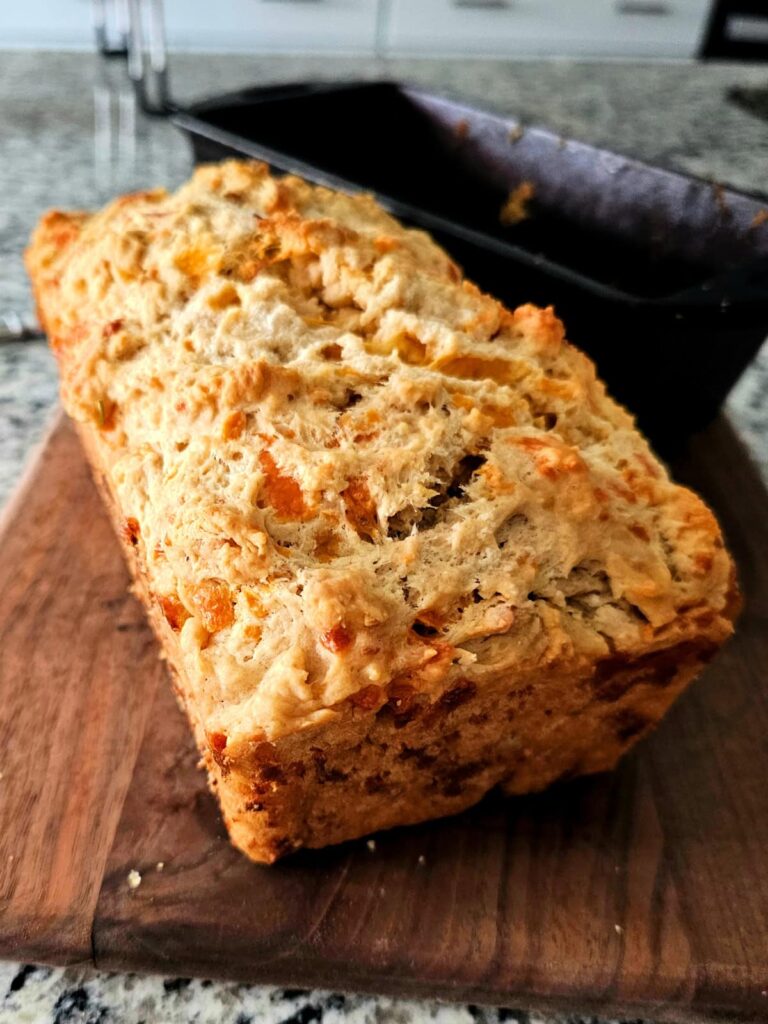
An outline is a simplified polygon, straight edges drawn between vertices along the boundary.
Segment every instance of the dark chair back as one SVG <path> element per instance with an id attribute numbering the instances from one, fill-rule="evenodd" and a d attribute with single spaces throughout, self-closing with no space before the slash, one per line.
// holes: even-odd
<path id="1" fill-rule="evenodd" d="M 768 0 L 714 0 L 707 28 L 703 38 L 699 56 L 703 59 L 717 59 L 755 61 L 768 60 Z"/>

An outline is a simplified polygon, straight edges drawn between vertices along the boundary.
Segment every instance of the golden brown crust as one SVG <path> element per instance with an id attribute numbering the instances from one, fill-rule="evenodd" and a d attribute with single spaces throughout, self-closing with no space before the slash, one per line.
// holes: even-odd
<path id="1" fill-rule="evenodd" d="M 232 163 L 202 169 L 174 196 L 158 191 L 121 198 L 96 215 L 52 213 L 42 219 L 26 256 L 42 319 L 60 363 L 63 399 L 113 506 L 116 523 L 210 769 L 234 842 L 256 859 L 271 860 L 297 845 L 314 846 L 459 809 L 499 782 L 514 793 L 540 788 L 563 774 L 606 769 L 653 723 L 733 629 L 735 583 L 716 520 L 697 496 L 671 482 L 626 413 L 607 397 L 590 361 L 567 343 L 553 311 L 524 306 L 512 312 L 478 291 L 426 235 L 404 229 L 367 197 L 349 197 L 270 175 L 261 164 Z"/>

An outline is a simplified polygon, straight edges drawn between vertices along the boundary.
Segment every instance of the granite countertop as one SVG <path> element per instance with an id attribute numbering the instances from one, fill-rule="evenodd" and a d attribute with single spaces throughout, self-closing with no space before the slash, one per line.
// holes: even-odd
<path id="1" fill-rule="evenodd" d="M 765 66 L 629 63 L 450 61 L 193 55 L 173 59 L 172 87 L 179 101 L 259 82 L 308 78 L 399 77 L 426 84 L 569 135 L 751 191 L 768 191 L 768 125 L 725 101 L 726 89 L 735 85 L 750 88 L 768 81 Z M 32 315 L 32 305 L 20 254 L 38 215 L 48 206 L 96 206 L 118 192 L 154 185 L 175 186 L 187 177 L 192 163 L 187 143 L 172 126 L 137 114 L 121 65 L 76 53 L 3 52 L 0 56 L 0 136 L 4 144 L 0 167 L 0 314 Z M 535 1014 L 218 983 L 0 964 L 0 1024 L 144 1022 L 242 1024 L 252 1021 L 292 1024 L 437 1021 L 441 1024 L 500 1020 L 541 1021 Z M 0 506 L 7 499 L 56 405 L 54 362 L 41 341 L 0 343 Z M 768 345 L 729 396 L 728 413 L 768 478 Z"/>

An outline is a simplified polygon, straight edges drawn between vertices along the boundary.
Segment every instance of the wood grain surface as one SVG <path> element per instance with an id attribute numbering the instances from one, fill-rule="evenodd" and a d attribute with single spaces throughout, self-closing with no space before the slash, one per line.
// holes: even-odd
<path id="1" fill-rule="evenodd" d="M 126 572 L 72 428 L 60 419 L 5 515 L 0 542 L 0 876 L 0 956 L 70 963 L 91 960 L 93 916 L 105 863 L 132 774 L 147 715 L 158 681 L 164 676 L 138 604 L 128 593 Z"/>
<path id="2" fill-rule="evenodd" d="M 735 638 L 654 734 L 611 775 L 576 781 L 537 796 L 504 801 L 494 796 L 458 818 L 392 832 L 325 851 L 297 855 L 270 869 L 251 864 L 229 846 L 186 726 L 155 659 L 154 643 L 134 600 L 125 597 L 127 578 L 70 427 L 59 425 L 0 540 L 2 661 L 0 820 L 0 953 L 60 962 L 93 959 L 99 966 L 576 1011 L 631 1015 L 674 1021 L 768 1019 L 768 497 L 727 425 L 721 421 L 700 437 L 677 475 L 695 485 L 716 506 L 739 564 L 747 604 Z M 136 890 L 126 884 L 132 869 L 143 877 Z"/>

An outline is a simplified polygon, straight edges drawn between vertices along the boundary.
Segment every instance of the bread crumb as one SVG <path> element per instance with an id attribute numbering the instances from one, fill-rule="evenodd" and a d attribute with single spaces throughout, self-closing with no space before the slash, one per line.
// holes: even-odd
<path id="1" fill-rule="evenodd" d="M 531 181 L 525 180 L 511 190 L 500 211 L 499 218 L 502 225 L 507 226 L 512 226 L 526 219 L 530 216 L 529 204 L 534 195 L 535 189 Z"/>
<path id="2" fill-rule="evenodd" d="M 713 198 L 722 219 L 730 219 L 731 213 L 727 203 L 725 186 L 717 182 L 712 182 L 712 192 Z"/>
<path id="3" fill-rule="evenodd" d="M 623 934 L 623 930 L 622 926 L 617 923 L 614 926 L 616 933 L 619 935 Z"/>
<path id="4" fill-rule="evenodd" d="M 750 229 L 756 229 L 768 221 L 768 209 L 762 207 L 754 216 L 750 224 Z"/>
<path id="5" fill-rule="evenodd" d="M 510 142 L 515 143 L 519 141 L 523 138 L 525 131 L 522 125 L 520 123 L 509 131 L 508 136 Z"/>
<path id="6" fill-rule="evenodd" d="M 421 867 L 422 866 L 426 864 L 426 859 L 424 855 L 423 854 L 418 856 L 418 863 Z"/>
<path id="7" fill-rule="evenodd" d="M 366 844 L 368 849 L 371 853 L 375 852 L 376 848 L 376 841 L 373 839 L 369 839 Z"/>
<path id="8" fill-rule="evenodd" d="M 134 890 L 141 884 L 142 878 L 141 874 L 137 870 L 133 869 L 128 874 L 127 879 L 127 883 L 130 889 Z"/>
<path id="9" fill-rule="evenodd" d="M 160 861 L 156 863 L 156 869 L 159 873 L 163 871 L 165 866 L 164 862 Z"/>
<path id="10" fill-rule="evenodd" d="M 469 122 L 465 119 L 461 119 L 456 124 L 454 128 L 454 132 L 457 139 L 461 141 L 467 137 L 469 130 Z"/>

